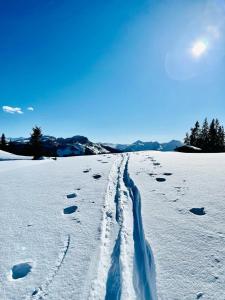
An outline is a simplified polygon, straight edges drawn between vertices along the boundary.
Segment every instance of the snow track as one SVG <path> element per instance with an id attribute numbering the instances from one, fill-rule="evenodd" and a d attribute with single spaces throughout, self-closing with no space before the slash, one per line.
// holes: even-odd
<path id="1" fill-rule="evenodd" d="M 127 188 L 129 192 L 130 197 L 133 203 L 133 217 L 134 227 L 133 234 L 135 254 L 134 257 L 134 285 L 136 293 L 137 299 L 143 300 L 148 299 L 157 299 L 156 293 L 155 274 L 155 268 L 153 255 L 149 244 L 145 239 L 144 231 L 142 222 L 141 211 L 141 198 L 140 193 L 138 189 L 131 178 L 128 172 L 128 160 L 127 160 L 124 172 L 124 181 Z"/>
<path id="2" fill-rule="evenodd" d="M 70 244 L 70 236 L 69 234 L 64 242 L 64 245 L 62 249 L 59 254 L 59 256 L 55 266 L 52 271 L 49 275 L 45 282 L 39 287 L 34 290 L 31 296 L 26 298 L 26 300 L 31 299 L 36 299 L 36 300 L 40 299 L 44 299 L 44 298 L 48 293 L 48 288 L 49 286 L 52 282 L 54 278 L 57 274 L 62 265 L 68 251 Z"/>
<path id="3" fill-rule="evenodd" d="M 101 228 L 101 241 L 99 261 L 97 275 L 92 284 L 90 293 L 89 300 L 115 300 L 124 299 L 152 300 L 157 299 L 155 284 L 155 270 L 153 256 L 149 245 L 145 239 L 141 215 L 141 200 L 140 193 L 129 175 L 128 168 L 129 157 L 126 153 L 117 157 L 109 175 L 109 181 L 106 193 L 105 204 L 103 210 L 103 218 Z"/>

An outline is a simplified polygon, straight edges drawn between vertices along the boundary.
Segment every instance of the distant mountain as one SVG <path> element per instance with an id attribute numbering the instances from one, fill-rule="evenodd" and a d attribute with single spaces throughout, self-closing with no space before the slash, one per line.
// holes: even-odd
<path id="1" fill-rule="evenodd" d="M 156 142 L 144 142 L 139 140 L 130 145 L 126 148 L 125 147 L 124 151 L 129 152 L 137 151 L 150 150 L 161 150 L 161 146 L 160 143 Z"/>
<path id="2" fill-rule="evenodd" d="M 176 140 L 171 140 L 170 142 L 164 143 L 161 144 L 162 150 L 160 151 L 173 151 L 177 148 L 183 145 L 184 144 L 180 141 Z"/>
<path id="3" fill-rule="evenodd" d="M 120 151 L 122 151 L 128 147 L 130 145 L 128 144 L 120 144 L 106 143 L 101 143 L 102 145 L 108 147 L 116 149 Z"/>
<path id="4" fill-rule="evenodd" d="M 86 155 L 104 154 L 111 153 L 129 152 L 150 150 L 167 151 L 174 151 L 178 147 L 184 145 L 179 141 L 173 140 L 167 143 L 160 143 L 156 141 L 152 142 L 144 142 L 139 140 L 131 144 L 123 144 L 101 143 L 94 143 L 90 141 L 87 137 L 78 135 L 72 137 L 66 138 L 58 138 L 51 136 L 46 135 L 42 137 L 43 156 L 56 156 L 63 157 L 67 156 Z M 19 138 L 12 138 L 7 140 L 10 141 L 7 151 L 19 155 L 32 155 L 31 147 L 29 143 L 31 138 L 25 138 L 21 137 Z"/>
<path id="5" fill-rule="evenodd" d="M 111 145 L 111 147 L 115 148 L 124 152 L 144 151 L 147 150 L 167 151 L 173 151 L 178 147 L 182 146 L 184 144 L 177 140 L 171 140 L 170 142 L 164 143 L 160 143 L 156 141 L 152 142 L 144 142 L 140 140 L 137 141 L 129 145 L 125 144 L 102 144 L 105 145 Z"/>
<path id="6" fill-rule="evenodd" d="M 43 136 L 42 139 L 43 156 L 56 156 L 63 157 L 67 156 L 84 155 L 107 154 L 108 153 L 116 153 L 121 152 L 116 149 L 110 147 L 106 147 L 99 143 L 94 143 L 88 140 L 88 138 L 83 136 L 78 135 L 68 138 L 58 138 L 51 136 Z M 8 151 L 20 155 L 31 155 L 30 138 L 25 138 L 19 137 L 21 138 L 11 138 L 8 147 Z"/>

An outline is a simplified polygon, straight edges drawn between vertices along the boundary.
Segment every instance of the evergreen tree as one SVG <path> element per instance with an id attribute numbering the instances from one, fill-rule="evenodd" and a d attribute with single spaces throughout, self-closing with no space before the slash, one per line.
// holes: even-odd
<path id="1" fill-rule="evenodd" d="M 201 144 L 200 148 L 205 149 L 207 150 L 209 146 L 209 127 L 207 118 L 206 117 L 203 123 L 200 135 L 200 142 Z"/>
<path id="2" fill-rule="evenodd" d="M 1 137 L 1 148 L 4 149 L 6 148 L 6 139 L 4 133 L 3 133 Z"/>
<path id="3" fill-rule="evenodd" d="M 37 126 L 35 126 L 32 130 L 34 131 L 31 134 L 30 142 L 32 151 L 32 153 L 34 157 L 33 159 L 37 159 L 41 157 L 42 155 L 42 141 L 41 143 L 42 133 L 41 128 Z"/>
<path id="4" fill-rule="evenodd" d="M 218 148 L 220 152 L 225 151 L 225 135 L 224 128 L 223 126 L 219 126 L 218 131 Z"/>
<path id="5" fill-rule="evenodd" d="M 200 143 L 200 125 L 198 121 L 194 124 L 196 125 L 192 128 L 191 127 L 190 141 L 190 145 L 197 147 L 201 146 L 199 145 Z"/>
<path id="6" fill-rule="evenodd" d="M 184 139 L 184 144 L 189 145 L 190 145 L 190 138 L 189 133 L 186 133 L 186 135 Z"/>
<path id="7" fill-rule="evenodd" d="M 190 129 L 192 130 L 191 131 L 190 136 L 187 132 L 184 142 L 186 145 L 190 145 L 195 146 L 201 148 L 203 152 L 220 152 L 225 151 L 225 136 L 224 127 L 220 125 L 219 120 L 217 119 L 213 119 L 209 126 L 208 121 L 206 117 L 201 128 L 199 122 L 196 122 L 194 127 Z"/>
<path id="8" fill-rule="evenodd" d="M 218 124 L 214 118 L 210 124 L 209 129 L 209 146 L 208 148 L 209 152 L 214 152 L 216 148 L 217 144 L 217 128 Z"/>

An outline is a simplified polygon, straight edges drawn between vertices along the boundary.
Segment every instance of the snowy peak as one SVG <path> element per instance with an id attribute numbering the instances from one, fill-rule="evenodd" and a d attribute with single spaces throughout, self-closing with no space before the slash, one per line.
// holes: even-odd
<path id="1" fill-rule="evenodd" d="M 171 142 L 165 143 L 160 143 L 156 141 L 146 142 L 140 141 L 142 140 L 137 140 L 137 141 L 125 148 L 124 151 L 128 152 L 139 151 L 151 150 L 162 151 L 174 151 L 176 148 L 181 146 L 182 144 L 180 141 L 174 140 L 169 141 Z"/>
<path id="2" fill-rule="evenodd" d="M 171 140 L 170 142 L 166 143 L 162 143 L 161 146 L 163 150 L 161 151 L 173 151 L 177 148 L 183 145 L 183 143 L 177 140 Z"/>
<path id="3" fill-rule="evenodd" d="M 139 140 L 135 142 L 126 148 L 125 151 L 129 152 L 131 151 L 135 151 L 152 150 L 160 150 L 160 144 L 157 142 L 143 142 Z"/>
<path id="4" fill-rule="evenodd" d="M 147 150 L 166 151 L 173 151 L 178 147 L 182 146 L 184 144 L 183 143 L 177 140 L 172 140 L 168 142 L 164 143 L 160 143 L 156 141 L 145 142 L 140 140 L 138 140 L 131 144 L 120 144 L 106 143 L 102 143 L 103 146 L 110 147 L 118 150 L 124 152 L 144 151 Z"/>

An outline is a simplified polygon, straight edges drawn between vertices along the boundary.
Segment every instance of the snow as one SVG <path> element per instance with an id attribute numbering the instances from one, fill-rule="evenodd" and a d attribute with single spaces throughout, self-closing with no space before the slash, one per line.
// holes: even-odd
<path id="1" fill-rule="evenodd" d="M 68 145 L 62 146 L 57 150 L 57 155 L 61 157 L 68 156 L 76 155 L 80 155 L 84 154 L 85 150 L 85 147 L 81 144 L 77 143 L 77 144 L 69 146 Z"/>
<path id="2" fill-rule="evenodd" d="M 225 234 L 224 220 L 225 200 L 224 186 L 225 174 L 225 154 L 200 154 L 150 151 L 144 152 L 62 158 L 51 160 L 34 161 L 13 156 L 0 151 L 0 159 L 8 159 L 0 162 L 0 187 L 1 191 L 0 204 L 0 300 L 43 299 L 51 300 L 86 299 L 92 300 L 103 299 L 112 300 L 116 299 L 141 300 L 210 299 L 224 300 L 225 266 L 225 254 L 224 250 Z"/>
<path id="3" fill-rule="evenodd" d="M 224 285 L 225 281 L 225 255 L 224 248 L 225 234 L 224 223 L 225 195 L 224 191 L 225 167 L 225 154 L 202 154 L 168 153 L 149 152 L 138 155 L 134 153 L 130 159 L 130 174 L 141 192 L 142 206 L 142 216 L 146 237 L 152 249 L 156 266 L 156 276 L 158 299 L 197 299 L 197 295 L 202 294 L 201 299 L 224 299 L 225 291 Z M 205 207 L 205 215 L 193 215 L 189 210 L 193 208 L 200 208 Z M 158 182 L 155 178 L 165 178 L 165 182 Z M 164 173 L 171 173 L 171 175 L 164 175 Z"/>
<path id="4" fill-rule="evenodd" d="M 16 155 L 0 150 L 0 161 L 16 160 L 25 160 L 32 159 L 31 157 L 23 156 Z"/>
<path id="5" fill-rule="evenodd" d="M 0 238 L 1 242 L 0 255 L 0 287 L 1 299 L 39 299 L 47 293 L 49 299 L 83 299 L 87 298 L 91 280 L 97 266 L 96 257 L 99 251 L 99 231 L 106 188 L 108 183 L 108 175 L 114 156 L 102 157 L 102 161 L 98 161 L 100 156 L 95 158 L 86 156 L 85 157 L 65 158 L 55 161 L 51 160 L 39 161 L 19 161 L 25 165 L 8 169 L 0 174 L 1 205 L 0 214 Z M 29 262 L 32 266 L 32 270 L 25 277 L 18 279 L 12 279 L 11 273 L 14 266 Z M 76 212 L 71 214 L 64 214 L 64 209 L 72 206 L 78 206 Z M 97 172 L 101 177 L 98 181 L 92 177 Z M 67 198 L 71 193 L 76 193 L 76 198 Z M 92 169 L 87 173 L 82 172 L 87 169 Z"/>

